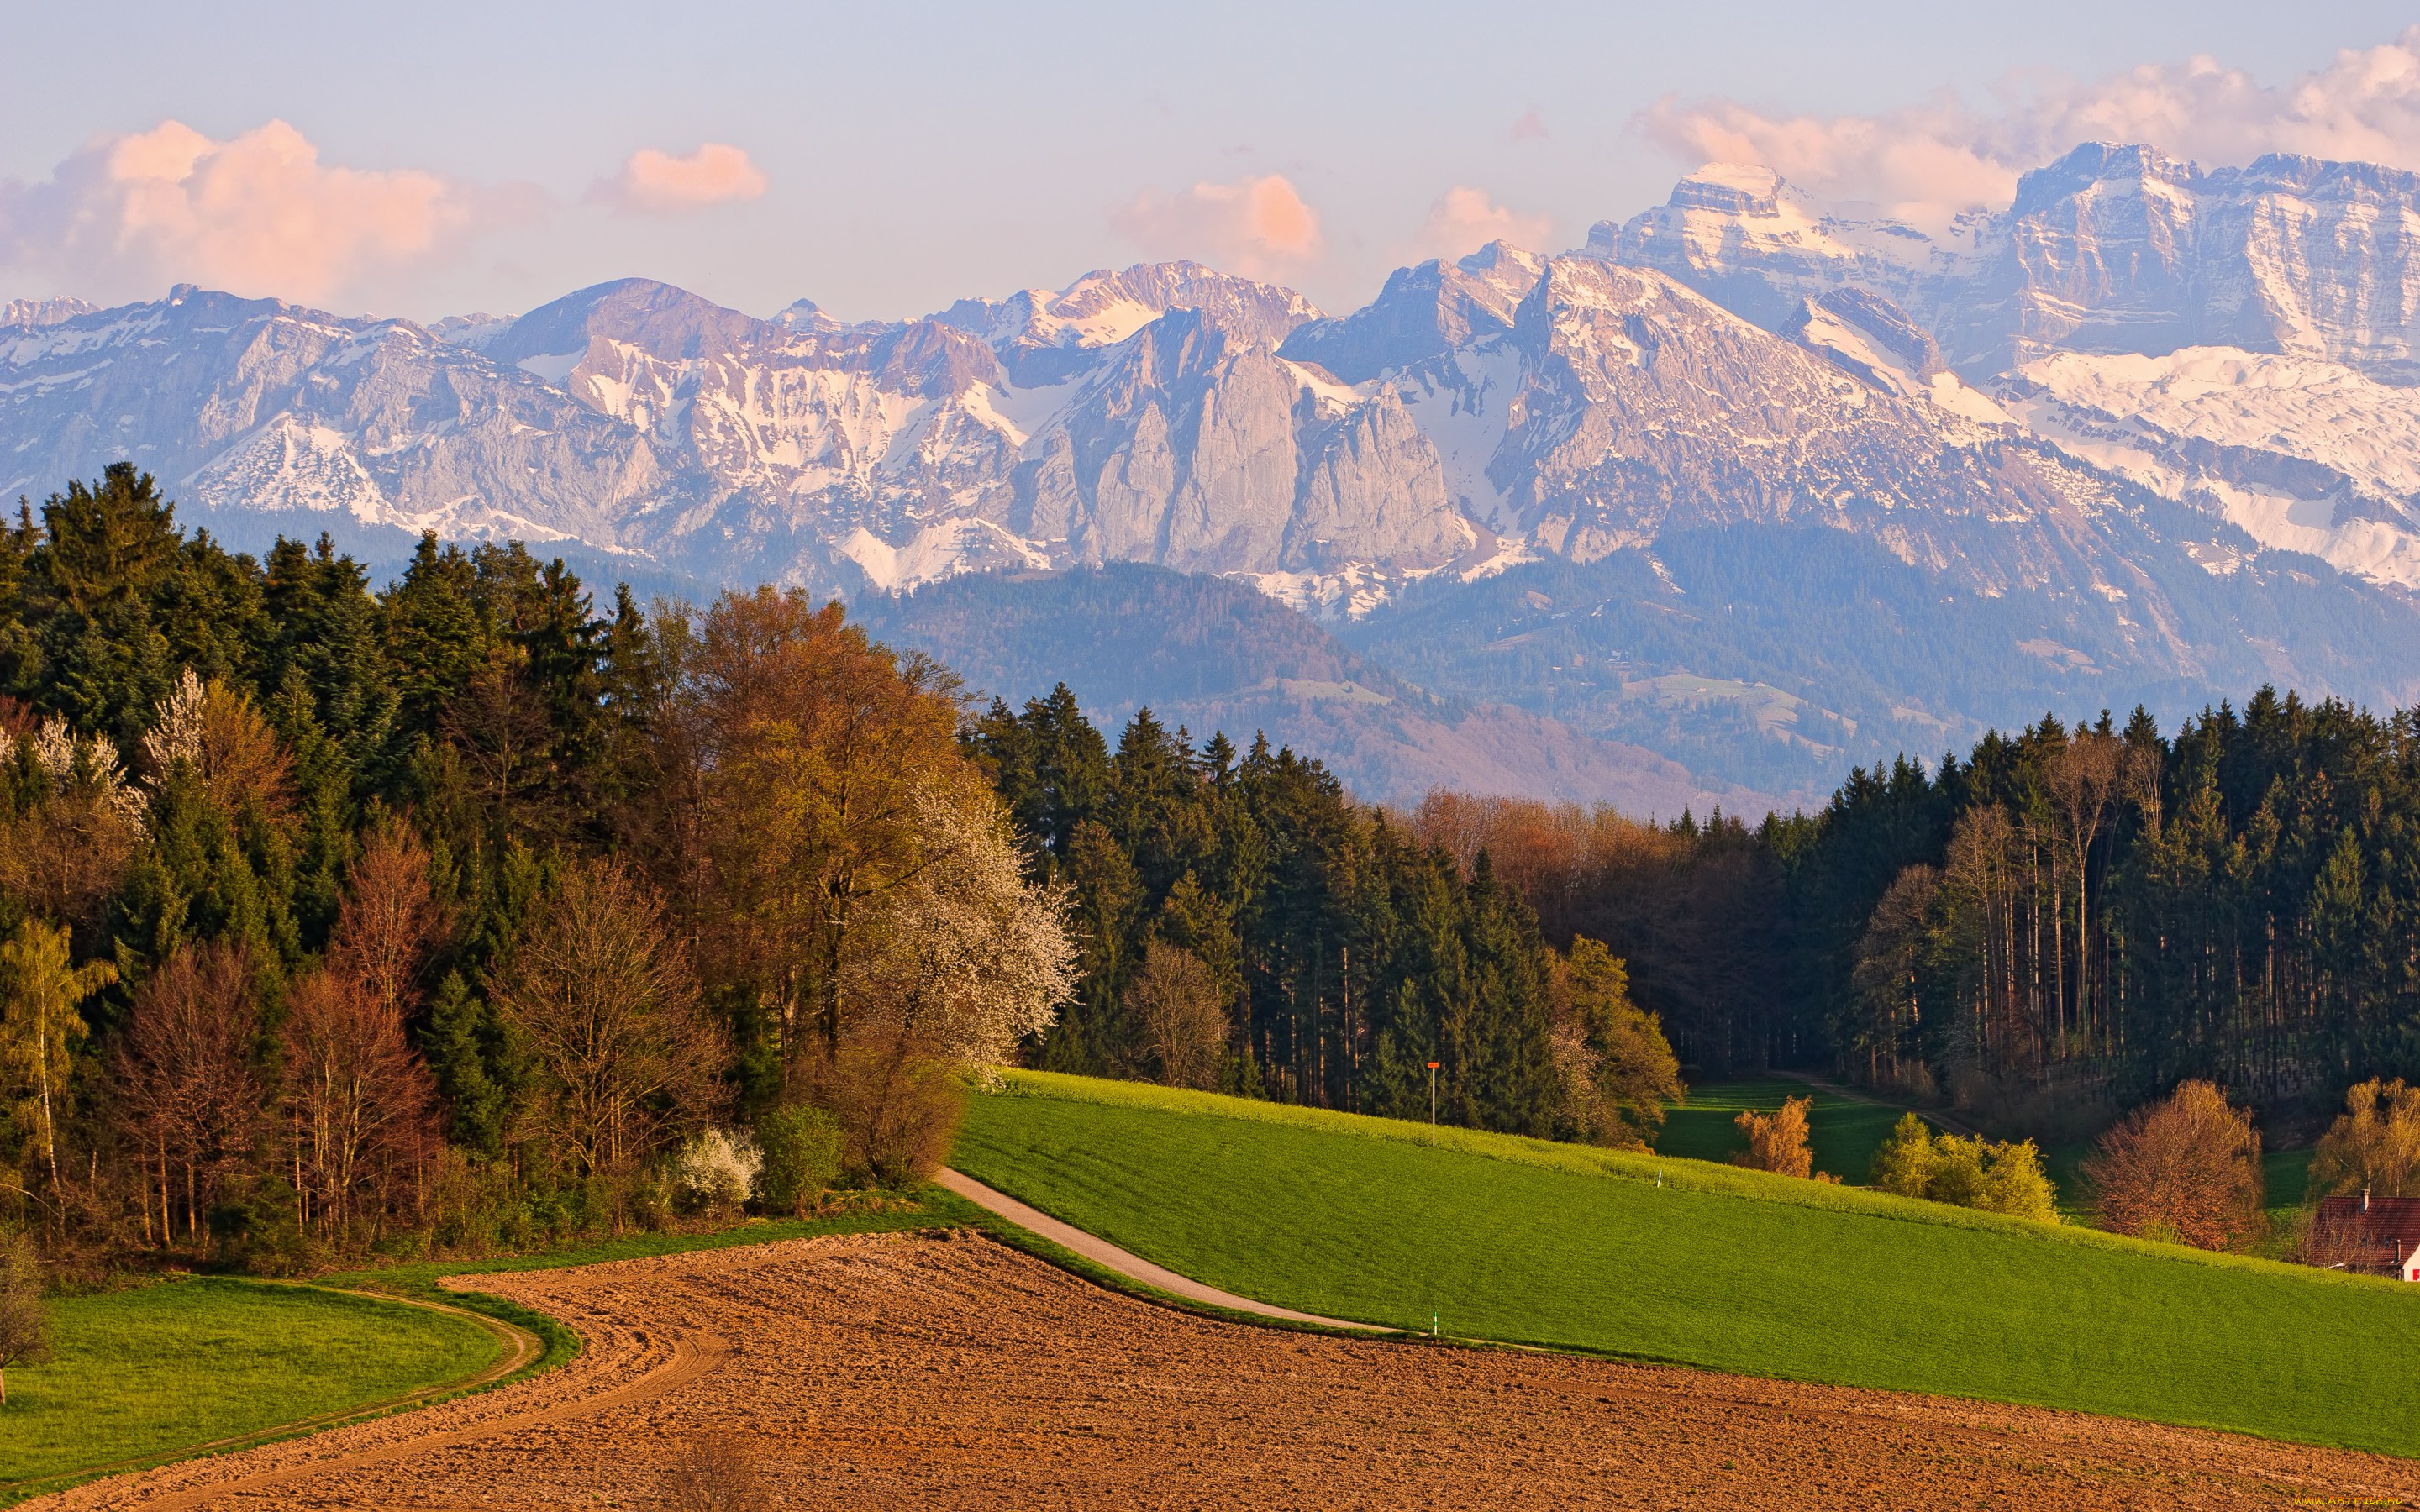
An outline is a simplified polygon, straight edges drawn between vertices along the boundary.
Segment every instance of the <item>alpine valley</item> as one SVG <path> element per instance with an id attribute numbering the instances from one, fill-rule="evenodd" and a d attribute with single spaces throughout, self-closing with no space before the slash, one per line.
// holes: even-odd
<path id="1" fill-rule="evenodd" d="M 1852 765 L 1965 745 L 1988 727 L 2148 704 L 2164 721 L 2264 684 L 2382 706 L 2420 700 L 2420 175 L 2283 156 L 2209 172 L 2140 147 L 2086 146 L 2024 177 L 2013 199 L 1932 232 L 1809 196 L 1763 168 L 1710 164 L 1656 207 L 1554 256 L 1505 245 L 1396 271 L 1367 308 L 1331 316 L 1294 292 L 1183 262 L 1138 267 L 894 322 L 843 324 L 803 301 L 764 320 L 642 279 L 586 288 L 517 318 L 369 319 L 180 287 L 160 301 L 101 311 L 61 300 L 0 310 L 0 485 L 36 498 L 125 457 L 166 482 L 184 519 L 241 546 L 323 532 L 375 564 L 398 561 L 419 536 L 525 541 L 598 579 L 677 593 L 767 580 L 856 599 L 886 637 L 974 669 L 988 691 L 1031 697 L 1001 638 L 1093 631 L 1081 697 L 1105 709 L 1141 702 L 1229 625 L 1269 656 L 1166 697 L 1283 733 L 1376 798 L 1479 761 L 1497 788 L 1660 809 L 1714 802 L 1753 810 L 1827 789 Z M 1205 594 L 1193 574 L 1219 575 L 1264 595 Z"/>

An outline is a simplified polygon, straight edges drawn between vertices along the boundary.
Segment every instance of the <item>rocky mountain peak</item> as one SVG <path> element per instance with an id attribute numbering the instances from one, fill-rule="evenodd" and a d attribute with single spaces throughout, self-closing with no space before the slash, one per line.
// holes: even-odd
<path id="1" fill-rule="evenodd" d="M 1481 337 L 1511 330 L 1513 312 L 1543 274 L 1547 259 L 1499 239 L 1452 263 L 1438 258 L 1393 272 L 1372 305 L 1341 319 L 1321 319 L 1297 328 L 1280 350 L 1293 360 L 1315 364 L 1344 382 L 1358 383 L 1431 360 Z"/>
<path id="2" fill-rule="evenodd" d="M 1778 333 L 1822 354 L 1868 383 L 1885 392 L 1904 395 L 1929 391 L 1933 378 L 1948 371 L 1933 336 L 1898 306 L 1876 293 L 1860 288 L 1840 288 L 1809 299 Z"/>
<path id="3" fill-rule="evenodd" d="M 58 324 L 81 316 L 97 313 L 100 307 L 79 299 L 56 297 L 41 300 L 19 299 L 0 303 L 0 327 L 36 328 Z"/>
<path id="4" fill-rule="evenodd" d="M 488 350 L 500 361 L 520 364 L 583 353 L 597 337 L 643 347 L 660 359 L 689 359 L 722 355 L 752 341 L 766 323 L 672 285 L 643 278 L 628 278 L 593 285 L 533 310 L 489 344 Z"/>

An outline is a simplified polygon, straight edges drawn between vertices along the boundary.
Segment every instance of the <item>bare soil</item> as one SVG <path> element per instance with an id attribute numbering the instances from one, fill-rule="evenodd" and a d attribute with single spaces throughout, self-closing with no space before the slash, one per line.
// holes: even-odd
<path id="1" fill-rule="evenodd" d="M 464 1280 L 566 1319 L 588 1340 L 582 1357 L 560 1370 L 480 1396 L 301 1440 L 85 1486 L 35 1505 L 61 1508 L 558 1508 L 666 1506 L 664 1471 L 704 1443 L 753 1461 L 769 1505 L 830 1507 L 1557 1507 L 1926 1508 L 2201 1507 L 2420 1504 L 2420 1462 L 2058 1412 L 1531 1353 L 1288 1333 L 1196 1318 L 1108 1292 L 977 1236 L 891 1235 L 826 1239 Z"/>

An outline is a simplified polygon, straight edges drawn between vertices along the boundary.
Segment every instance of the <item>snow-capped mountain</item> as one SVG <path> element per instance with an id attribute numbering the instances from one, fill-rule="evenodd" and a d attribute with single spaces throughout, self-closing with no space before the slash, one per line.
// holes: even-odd
<path id="1" fill-rule="evenodd" d="M 1187 263 L 1148 264 L 893 322 L 840 322 L 806 299 L 765 319 L 643 279 L 589 287 L 518 317 L 469 314 L 422 327 L 181 288 L 161 301 L 102 311 L 57 301 L 0 309 L 0 489 L 39 496 L 124 456 L 160 475 L 192 521 L 243 543 L 323 529 L 395 556 L 419 532 L 547 542 L 649 575 L 865 594 L 977 570 L 1137 562 L 1245 578 L 1287 602 L 1349 620 L 1417 595 L 1424 627 L 1482 613 L 1478 583 L 1561 563 L 1702 627 L 1772 598 L 1801 617 L 1753 653 L 1734 631 L 1574 647 L 1572 667 L 1614 667 L 1622 737 L 1655 744 L 1632 702 L 1741 698 L 1743 727 L 1839 761 L 1895 722 L 1942 734 L 2011 696 L 2196 704 L 2257 675 L 2383 702 L 2420 691 L 2420 177 L 2285 157 L 2208 173 L 2144 148 L 2088 147 L 2024 178 L 2010 208 L 1977 210 L 1932 233 L 1813 197 L 1761 168 L 1709 166 L 1658 206 L 1557 256 L 1500 244 L 1397 271 L 1367 308 L 1331 317 L 1292 291 Z M 1872 613 L 1898 626 L 1991 623 L 1990 673 L 1952 688 L 1918 662 L 1858 663 Z M 1823 586 L 1714 570 L 1713 551 L 1782 574 L 1836 558 L 1879 595 L 1854 613 L 1817 607 Z M 1856 700 L 1823 686 L 1855 663 Z M 1766 791 L 1824 780 L 1792 770 Z"/>
<path id="2" fill-rule="evenodd" d="M 1937 235 L 1876 214 L 1869 207 L 1828 205 L 1761 167 L 1712 164 L 1681 182 L 1666 205 L 1591 228 L 1587 250 L 1608 260 L 1661 269 L 1749 318 L 1772 327 L 1786 321 L 1803 299 L 1844 286 L 1869 290 L 1895 302 L 1933 333 L 1950 363 L 1976 382 L 2056 351 L 2161 354 L 2192 346 L 2220 346 L 2340 363 L 2395 383 L 2420 380 L 2420 176 L 2372 165 L 2273 154 L 2243 167 L 2206 171 L 2145 147 L 2087 144 L 2024 177 L 2006 210 L 1975 209 Z"/>
<path id="3" fill-rule="evenodd" d="M 2409 398 L 2420 378 L 2420 174 L 2282 155 L 2208 172 L 2144 147 L 2084 146 L 2024 178 L 2005 212 L 1974 211 L 1938 237 L 1856 208 L 1829 206 L 1762 169 L 1711 164 L 1682 183 L 1665 206 L 1592 229 L 1588 250 L 1610 260 L 1662 269 L 1740 314 L 1783 332 L 1807 328 L 1818 301 L 1849 298 L 1893 306 L 2010 421 L 2093 468 L 2110 471 L 2241 528 L 2260 547 L 2313 555 L 2370 582 L 2420 588 L 2420 483 L 2399 460 L 2420 449 L 2420 409 Z M 2202 553 L 2211 571 L 2231 572 L 2237 555 L 2214 545 Z M 1989 419 L 1978 393 L 1968 409 Z"/>

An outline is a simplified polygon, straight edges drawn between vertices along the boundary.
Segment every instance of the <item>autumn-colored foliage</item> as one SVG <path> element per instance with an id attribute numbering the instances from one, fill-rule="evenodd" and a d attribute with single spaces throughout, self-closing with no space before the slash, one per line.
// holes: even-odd
<path id="1" fill-rule="evenodd" d="M 1936 1134 L 1919 1115 L 1907 1113 L 1876 1152 L 1869 1180 L 1876 1188 L 1910 1196 L 2050 1222 L 2058 1222 L 2055 1190 L 2041 1164 L 2040 1151 L 2032 1141 L 1999 1141 L 1945 1133 Z"/>
<path id="2" fill-rule="evenodd" d="M 1767 1113 L 1751 1109 L 1741 1112 L 1734 1122 L 1748 1138 L 1748 1149 L 1730 1155 L 1731 1164 L 1803 1179 L 1813 1174 L 1807 1117 L 1812 1107 L 1812 1097 L 1788 1097 L 1777 1111 Z"/>
<path id="3" fill-rule="evenodd" d="M 2259 1141 L 2247 1111 L 2230 1105 L 2221 1089 L 2207 1082 L 2187 1081 L 2167 1098 L 2135 1110 L 2102 1135 L 2097 1154 L 2085 1163 L 2084 1173 L 2095 1190 L 2097 1211 L 2103 1226 L 2119 1232 L 2171 1240 L 2207 1249 L 2237 1248 L 2262 1229 L 2264 1183 Z"/>
<path id="4" fill-rule="evenodd" d="M 2346 1112 L 2337 1118 L 2314 1152 L 2309 1178 L 2314 1193 L 2342 1195 L 2366 1192 L 2377 1196 L 2420 1196 L 2420 1088 L 2408 1087 L 2402 1080 L 2383 1081 L 2374 1078 L 2348 1089 Z"/>

